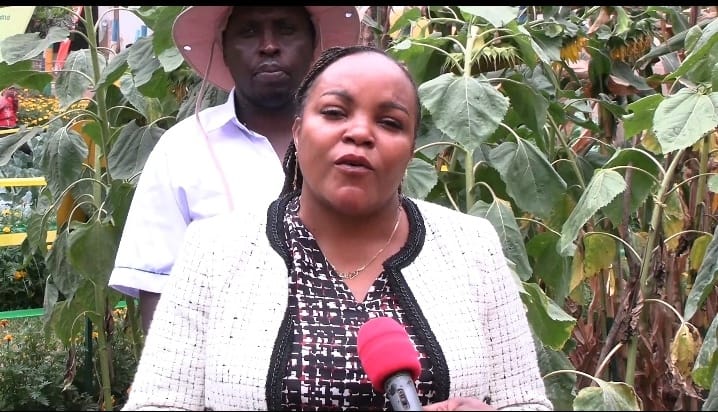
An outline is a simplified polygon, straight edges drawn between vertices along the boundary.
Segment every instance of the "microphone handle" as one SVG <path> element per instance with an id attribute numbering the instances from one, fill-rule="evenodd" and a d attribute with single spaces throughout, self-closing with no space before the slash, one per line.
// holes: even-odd
<path id="1" fill-rule="evenodd" d="M 385 382 L 385 395 L 389 398 L 393 411 L 422 411 L 422 406 L 419 400 L 414 381 L 409 373 L 401 372 L 387 378 Z"/>

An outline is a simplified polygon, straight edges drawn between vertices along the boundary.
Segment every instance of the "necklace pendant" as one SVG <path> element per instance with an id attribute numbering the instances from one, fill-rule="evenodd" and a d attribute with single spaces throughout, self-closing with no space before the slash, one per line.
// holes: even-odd
<path id="1" fill-rule="evenodd" d="M 353 270 L 355 271 L 347 272 L 341 272 L 339 273 L 341 278 L 345 279 L 350 280 L 357 276 L 359 272 L 358 270 Z"/>

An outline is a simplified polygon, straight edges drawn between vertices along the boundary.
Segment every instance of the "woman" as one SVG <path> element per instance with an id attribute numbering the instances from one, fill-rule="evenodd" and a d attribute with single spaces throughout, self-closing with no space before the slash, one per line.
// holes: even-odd
<path id="1" fill-rule="evenodd" d="M 224 215 L 190 224 L 180 257 L 173 270 L 167 294 L 162 294 L 125 410 L 147 407 L 194 409 L 340 409 L 381 410 L 390 407 L 384 395 L 374 392 L 357 356 L 356 338 L 359 327 L 372 317 L 390 316 L 404 325 L 419 354 L 422 370 L 416 384 L 419 397 L 426 410 L 516 408 L 544 410 L 551 409 L 538 368 L 533 342 L 518 291 L 507 268 L 497 234 L 488 221 L 400 195 L 399 188 L 412 154 L 420 119 L 420 106 L 416 86 L 406 70 L 380 50 L 362 46 L 329 49 L 316 61 L 297 91 L 299 114 L 293 126 L 293 139 L 284 161 L 286 180 L 280 197 L 269 205 L 267 214 L 254 216 L 257 224 L 247 228 L 247 216 Z"/>

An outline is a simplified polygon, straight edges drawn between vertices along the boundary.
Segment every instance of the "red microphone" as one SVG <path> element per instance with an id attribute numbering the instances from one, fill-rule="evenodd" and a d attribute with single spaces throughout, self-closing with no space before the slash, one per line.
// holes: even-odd
<path id="1" fill-rule="evenodd" d="M 421 411 L 422 407 L 417 394 L 414 382 L 419 377 L 421 370 L 419 355 L 403 325 L 389 317 L 372 318 L 360 327 L 357 339 L 357 348 L 360 361 L 376 392 L 385 393 L 390 401 L 393 411 Z"/>

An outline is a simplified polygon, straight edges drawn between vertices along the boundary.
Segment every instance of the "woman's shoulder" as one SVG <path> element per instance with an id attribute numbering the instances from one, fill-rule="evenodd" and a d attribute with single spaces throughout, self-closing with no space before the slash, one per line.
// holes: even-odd
<path id="1" fill-rule="evenodd" d="M 482 232 L 486 230 L 494 230 L 493 225 L 485 218 L 458 211 L 443 205 L 419 199 L 411 198 L 410 200 L 415 203 L 422 216 L 425 221 L 425 224 L 434 227 L 446 228 L 448 230 L 454 230 L 458 228 L 468 228 L 480 230 Z"/>
<path id="2" fill-rule="evenodd" d="M 257 239 L 260 234 L 264 234 L 264 228 L 266 224 L 267 209 L 257 206 L 237 209 L 230 212 L 221 213 L 213 216 L 193 221 L 188 225 L 185 237 L 191 239 L 197 239 L 197 241 L 209 244 L 216 244 L 233 243 L 245 241 L 253 241 Z"/>

